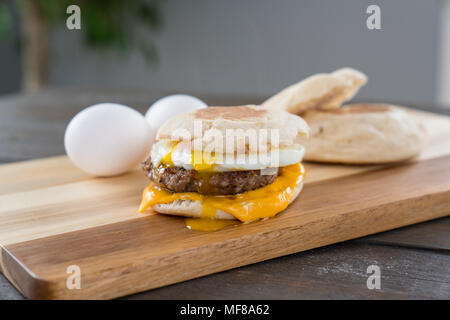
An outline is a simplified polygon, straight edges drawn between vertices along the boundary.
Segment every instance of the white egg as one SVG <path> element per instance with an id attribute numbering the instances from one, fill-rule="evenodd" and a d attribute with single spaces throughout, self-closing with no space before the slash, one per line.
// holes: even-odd
<path id="1" fill-rule="evenodd" d="M 77 114 L 70 122 L 66 129 L 64 140 L 66 152 L 75 165 L 88 173 L 98 176 L 112 176 L 127 172 L 135 167 L 146 158 L 150 151 L 154 133 L 141 113 L 133 109 L 123 105 L 112 103 L 102 103 L 88 107 Z"/>
<path id="2" fill-rule="evenodd" d="M 207 104 L 195 97 L 189 95 L 181 94 L 177 94 L 173 95 L 167 96 L 158 100 L 152 104 L 146 113 L 145 117 L 150 125 L 155 131 L 166 121 L 172 117 L 192 110 L 206 108 Z"/>

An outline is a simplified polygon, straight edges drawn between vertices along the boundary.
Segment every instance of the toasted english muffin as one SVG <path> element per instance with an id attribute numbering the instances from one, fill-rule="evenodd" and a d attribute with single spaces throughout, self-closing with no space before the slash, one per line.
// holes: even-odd
<path id="1" fill-rule="evenodd" d="M 201 139 L 201 146 L 202 150 L 213 150 L 212 144 L 217 133 L 225 138 L 230 129 L 236 130 L 236 135 L 245 137 L 248 130 L 268 130 L 267 141 L 269 151 L 273 143 L 276 143 L 278 147 L 290 146 L 296 143 L 301 136 L 306 137 L 309 133 L 309 128 L 305 121 L 300 117 L 279 109 L 269 109 L 254 105 L 246 105 L 248 106 L 225 107 L 209 107 L 182 114 L 172 118 L 161 126 L 157 133 L 156 140 L 186 141 L 193 142 L 197 139 Z M 275 129 L 279 134 L 275 136 L 270 134 L 270 129 Z M 193 143 L 194 150 L 199 144 Z M 277 141 L 271 141 L 276 138 Z M 237 150 L 230 150 L 234 152 Z"/>
<path id="2" fill-rule="evenodd" d="M 304 112 L 314 109 L 333 109 L 338 108 L 346 101 L 350 100 L 367 81 L 367 76 L 361 72 L 351 68 L 343 68 L 328 74 L 315 74 L 297 83 L 290 86 L 263 102 L 262 106 L 272 109 L 277 109 L 300 115 Z"/>
<path id="3" fill-rule="evenodd" d="M 310 138 L 302 142 L 306 149 L 304 160 L 311 161 L 353 164 L 374 164 L 400 161 L 409 159 L 420 153 L 423 148 L 425 140 L 425 128 L 400 107 L 383 104 L 354 104 L 331 110 L 311 110 L 302 115 L 310 127 Z"/>
<path id="4" fill-rule="evenodd" d="M 204 207 L 200 201 L 196 201 L 180 199 L 169 203 L 161 204 L 156 204 L 152 206 L 153 210 L 159 213 L 186 217 L 193 218 L 200 218 L 204 216 Z M 225 211 L 219 209 L 215 209 L 215 216 L 211 218 L 222 220 L 237 220 L 232 214 Z M 295 191 L 293 198 L 289 202 L 289 204 L 293 202 L 298 196 L 302 190 L 303 186 L 303 183 L 296 186 Z M 208 216 L 212 213 L 208 212 Z"/>

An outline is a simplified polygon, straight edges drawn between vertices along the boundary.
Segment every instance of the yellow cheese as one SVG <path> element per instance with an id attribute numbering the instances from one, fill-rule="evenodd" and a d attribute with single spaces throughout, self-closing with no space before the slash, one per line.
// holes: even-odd
<path id="1" fill-rule="evenodd" d="M 235 225 L 239 223 L 238 220 L 221 220 L 217 219 L 199 218 L 185 218 L 185 224 L 187 228 L 192 230 L 209 231 L 216 231 L 231 225 Z"/>
<path id="2" fill-rule="evenodd" d="M 157 204 L 168 203 L 181 199 L 183 200 L 200 201 L 202 205 L 202 218 L 214 218 L 216 210 L 221 210 L 229 213 L 242 222 L 246 222 L 274 216 L 285 209 L 294 196 L 296 187 L 303 181 L 305 173 L 304 168 L 300 163 L 280 168 L 280 173 L 274 182 L 261 188 L 236 195 L 231 196 L 209 195 L 203 195 L 195 192 L 177 193 L 173 193 L 160 188 L 152 183 L 143 192 L 143 196 L 139 211 L 142 212 L 153 205 Z"/>

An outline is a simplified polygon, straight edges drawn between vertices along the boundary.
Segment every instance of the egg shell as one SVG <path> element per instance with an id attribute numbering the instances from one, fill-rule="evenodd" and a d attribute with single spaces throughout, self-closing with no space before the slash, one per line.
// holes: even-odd
<path id="1" fill-rule="evenodd" d="M 207 104 L 197 98 L 193 96 L 182 94 L 176 94 L 167 96 L 158 100 L 152 104 L 146 113 L 145 116 L 152 129 L 156 130 L 165 122 L 169 119 L 179 114 L 198 109 L 206 108 Z"/>
<path id="2" fill-rule="evenodd" d="M 75 165 L 88 173 L 98 176 L 111 176 L 124 173 L 136 167 L 149 154 L 154 136 L 154 133 L 141 113 L 127 106 L 113 103 L 101 103 L 89 107 L 81 111 L 71 120 L 66 129 L 64 140 L 66 153 Z"/>

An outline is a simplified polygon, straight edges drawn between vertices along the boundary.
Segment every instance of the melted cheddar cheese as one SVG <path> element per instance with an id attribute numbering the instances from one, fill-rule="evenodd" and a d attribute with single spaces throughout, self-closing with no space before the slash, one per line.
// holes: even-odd
<path id="1" fill-rule="evenodd" d="M 233 196 L 207 195 L 192 192 L 180 193 L 173 193 L 160 188 L 152 183 L 144 190 L 139 212 L 143 212 L 148 208 L 155 204 L 170 203 L 177 200 L 183 200 L 200 201 L 202 205 L 202 218 L 214 220 L 216 210 L 221 210 L 229 213 L 242 222 L 247 222 L 264 218 L 272 217 L 285 209 L 294 196 L 296 187 L 303 181 L 305 173 L 304 168 L 300 163 L 280 168 L 280 173 L 274 182 L 261 188 Z"/>
<path id="2" fill-rule="evenodd" d="M 231 225 L 235 225 L 239 223 L 238 220 L 222 220 L 218 219 L 198 218 L 185 218 L 185 224 L 187 228 L 191 230 L 210 231 L 216 231 Z"/>

